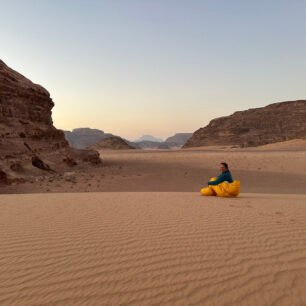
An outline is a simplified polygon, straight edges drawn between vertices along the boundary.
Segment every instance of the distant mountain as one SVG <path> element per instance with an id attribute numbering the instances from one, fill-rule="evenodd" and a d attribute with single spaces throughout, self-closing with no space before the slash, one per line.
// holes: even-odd
<path id="1" fill-rule="evenodd" d="M 126 143 L 135 149 L 141 149 L 140 145 L 138 144 L 140 143 L 136 143 L 123 138 L 122 138 Z"/>
<path id="2" fill-rule="evenodd" d="M 159 138 L 155 138 L 154 136 L 150 135 L 144 135 L 137 140 L 133 142 L 138 145 L 141 149 L 168 149 L 176 147 L 180 147 L 184 145 L 188 139 L 192 136 L 192 133 L 178 133 L 173 136 L 169 137 L 164 141 L 163 140 Z"/>
<path id="3" fill-rule="evenodd" d="M 165 142 L 176 146 L 179 147 L 183 146 L 192 135 L 194 133 L 177 133 L 173 136 L 169 137 L 165 140 Z"/>
<path id="4" fill-rule="evenodd" d="M 133 142 L 149 141 L 154 142 L 163 142 L 163 139 L 154 137 L 155 136 L 149 135 L 143 135 L 143 136 Z"/>
<path id="5" fill-rule="evenodd" d="M 247 147 L 256 146 L 285 141 L 293 139 L 306 139 L 306 100 L 299 100 L 295 101 L 289 101 L 276 103 L 263 107 L 250 109 L 243 111 L 238 111 L 229 116 L 222 117 L 214 119 L 206 126 L 195 131 L 185 144 L 184 148 L 204 146 L 221 145 L 230 145 L 242 147 Z"/>
<path id="6" fill-rule="evenodd" d="M 163 142 L 149 141 L 139 141 L 141 142 L 132 143 L 132 145 L 136 145 L 139 149 L 170 149 L 170 147 L 167 143 Z"/>
<path id="7" fill-rule="evenodd" d="M 145 135 L 141 137 L 135 141 L 129 141 L 125 139 L 110 133 L 104 133 L 104 131 L 98 129 L 84 128 L 77 128 L 70 131 L 64 131 L 65 137 L 71 147 L 79 149 L 87 148 L 94 145 L 99 143 L 101 140 L 106 139 L 113 137 L 117 137 L 121 139 L 130 146 L 136 149 L 169 149 L 183 146 L 192 133 L 178 133 L 164 141 L 151 135 Z"/>
<path id="8" fill-rule="evenodd" d="M 186 142 L 192 135 L 192 133 L 178 133 L 173 136 L 167 138 L 165 141 L 161 141 L 161 139 L 156 138 L 150 135 L 145 135 L 136 141 L 134 142 L 129 142 L 129 144 L 138 149 L 168 149 L 182 147 Z M 150 138 L 153 137 L 153 139 L 157 139 L 160 141 L 144 140 L 139 140 L 142 138 Z"/>
<path id="9" fill-rule="evenodd" d="M 113 137 L 105 138 L 101 140 L 97 143 L 88 147 L 88 149 L 101 150 L 105 149 L 112 150 L 119 150 L 136 149 L 120 137 L 114 136 Z"/>
<path id="10" fill-rule="evenodd" d="M 109 133 L 104 133 L 104 131 L 98 129 L 84 128 L 77 128 L 70 131 L 64 131 L 65 137 L 71 147 L 75 148 L 80 149 L 86 148 L 98 142 L 103 139 L 111 137 L 115 136 L 114 135 Z"/>

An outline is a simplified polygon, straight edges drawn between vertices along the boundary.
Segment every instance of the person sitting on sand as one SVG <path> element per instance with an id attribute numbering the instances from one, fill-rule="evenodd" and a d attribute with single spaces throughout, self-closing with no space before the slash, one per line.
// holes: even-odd
<path id="1" fill-rule="evenodd" d="M 217 185 L 223 182 L 232 183 L 233 181 L 231 174 L 228 167 L 228 164 L 224 162 L 220 163 L 220 170 L 221 174 L 217 177 L 217 179 L 213 181 L 210 181 L 206 184 L 211 185 Z"/>
<path id="2" fill-rule="evenodd" d="M 237 196 L 240 192 L 240 182 L 236 180 L 234 181 L 229 170 L 228 164 L 224 162 L 223 161 L 220 165 L 220 170 L 221 174 L 217 177 L 213 178 L 207 183 L 208 187 L 201 189 L 201 194 L 207 196 L 233 197 Z"/>

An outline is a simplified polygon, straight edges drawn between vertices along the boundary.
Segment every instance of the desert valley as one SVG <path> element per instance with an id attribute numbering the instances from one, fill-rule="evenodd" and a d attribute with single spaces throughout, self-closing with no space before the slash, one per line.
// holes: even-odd
<path id="1" fill-rule="evenodd" d="M 62 132 L 54 127 L 51 116 L 53 102 L 45 89 L 33 83 L 0 61 L 0 205 L 1 209 L 0 258 L 0 305 L 250 305 L 306 305 L 306 104 L 306 100 L 276 103 L 266 107 L 237 112 L 230 116 L 215 119 L 192 134 L 182 133 L 163 141 L 140 140 L 136 143 L 99 130 L 83 129 Z M 199 192 L 209 178 L 217 175 L 219 162 L 228 161 L 233 177 L 241 181 L 241 194 L 236 198 L 202 197 Z"/>

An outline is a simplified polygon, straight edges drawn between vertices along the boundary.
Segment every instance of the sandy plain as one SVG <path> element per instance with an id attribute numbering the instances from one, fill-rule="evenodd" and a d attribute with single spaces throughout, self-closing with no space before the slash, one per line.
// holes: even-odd
<path id="1" fill-rule="evenodd" d="M 104 167 L 79 174 L 70 174 L 2 188 L 0 198 L 0 305 L 230 305 L 306 305 L 306 152 L 298 143 L 282 148 L 259 148 L 252 150 L 212 148 L 165 151 L 103 151 Z M 237 198 L 201 197 L 199 191 L 209 177 L 215 175 L 220 161 L 229 161 L 234 177 L 242 181 L 242 194 Z"/>
<path id="2" fill-rule="evenodd" d="M 0 187 L 0 193 L 6 193 L 93 192 L 159 191 L 166 192 L 198 192 L 207 182 L 209 178 L 218 175 L 219 163 L 223 161 L 228 162 L 234 179 L 240 179 L 242 186 L 242 192 L 253 193 L 273 193 L 296 194 L 306 194 L 306 140 L 296 140 L 259 147 L 243 149 L 224 147 L 207 147 L 178 150 L 136 150 L 114 151 L 109 150 L 99 151 L 103 161 L 103 167 L 87 169 L 76 174 L 72 169 L 63 175 L 54 175 L 47 177 L 36 177 L 24 184 Z"/>

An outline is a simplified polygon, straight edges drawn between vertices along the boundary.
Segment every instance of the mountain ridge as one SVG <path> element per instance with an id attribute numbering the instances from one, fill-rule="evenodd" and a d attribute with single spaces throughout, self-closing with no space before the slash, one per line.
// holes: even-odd
<path id="1" fill-rule="evenodd" d="M 183 147 L 185 148 L 215 145 L 233 145 L 243 147 L 247 147 L 256 146 L 294 139 L 306 139 L 306 100 L 296 100 L 294 101 L 289 101 L 273 103 L 263 107 L 250 109 L 242 111 L 237 111 L 230 115 L 217 118 L 210 121 L 208 125 L 195 131 Z"/>

